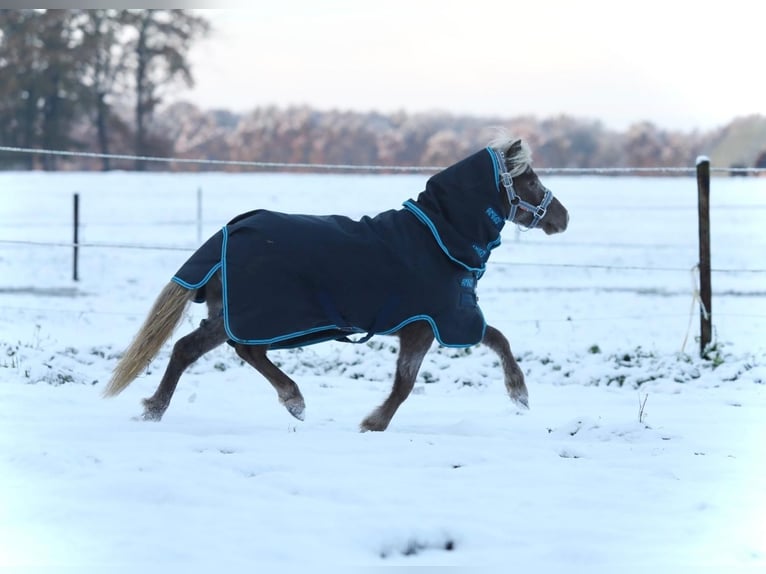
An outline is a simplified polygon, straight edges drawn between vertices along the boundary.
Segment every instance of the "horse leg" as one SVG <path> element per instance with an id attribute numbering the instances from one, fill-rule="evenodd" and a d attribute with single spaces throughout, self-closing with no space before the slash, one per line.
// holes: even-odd
<path id="1" fill-rule="evenodd" d="M 158 387 L 153 396 L 143 400 L 144 409 L 143 420 L 159 421 L 169 405 L 181 375 L 187 368 L 203 355 L 217 347 L 227 340 L 222 316 L 212 320 L 208 319 L 203 320 L 198 328 L 177 341 L 174 346 L 169 363 Z"/>
<path id="2" fill-rule="evenodd" d="M 481 343 L 487 346 L 499 355 L 504 373 L 505 385 L 510 397 L 517 405 L 529 409 L 528 392 L 524 380 L 524 375 L 514 358 L 507 338 L 497 329 L 491 326 L 487 325 L 484 337 Z"/>
<path id="3" fill-rule="evenodd" d="M 277 392 L 280 401 L 292 416 L 300 420 L 304 420 L 305 402 L 298 386 L 294 381 L 268 359 L 266 352 L 268 347 L 247 345 L 237 343 L 233 346 L 238 355 L 268 380 Z"/>
<path id="4" fill-rule="evenodd" d="M 174 346 L 169 363 L 158 387 L 152 397 L 143 400 L 144 409 L 143 420 L 159 421 L 168 407 L 182 373 L 192 364 L 203 355 L 217 347 L 228 339 L 224 326 L 222 311 L 222 294 L 220 278 L 217 273 L 205 286 L 208 311 L 208 318 L 202 321 L 197 329 L 177 341 Z"/>
<path id="5" fill-rule="evenodd" d="M 413 388 L 416 377 L 425 355 L 429 349 L 434 339 L 434 335 L 431 326 L 422 320 L 403 327 L 398 333 L 400 341 L 400 347 L 394 383 L 390 394 L 382 404 L 363 420 L 360 426 L 361 431 L 382 431 L 387 428 L 393 416 L 399 407 L 409 395 Z"/>

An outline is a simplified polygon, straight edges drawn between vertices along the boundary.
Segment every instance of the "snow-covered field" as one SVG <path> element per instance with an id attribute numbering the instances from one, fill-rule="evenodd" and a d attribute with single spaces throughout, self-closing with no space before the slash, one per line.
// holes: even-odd
<path id="1" fill-rule="evenodd" d="M 698 358 L 698 310 L 693 304 L 693 265 L 697 262 L 696 185 L 692 178 L 543 178 L 571 212 L 570 230 L 555 238 L 508 227 L 478 290 L 486 319 L 506 333 L 527 377 L 532 410 L 517 413 L 506 396 L 495 355 L 481 347 L 465 350 L 431 349 L 413 392 L 385 433 L 358 433 L 358 424 L 389 392 L 397 340 L 380 336 L 361 346 L 327 344 L 272 355 L 297 380 L 307 401 L 306 422 L 296 421 L 279 405 L 271 386 L 224 346 L 189 368 L 162 423 L 135 422 L 140 399 L 153 393 L 168 358 L 169 345 L 146 373 L 116 399 L 100 399 L 101 388 L 157 293 L 197 244 L 196 191 L 202 187 L 205 238 L 239 212 L 259 207 L 309 213 L 373 214 L 396 206 L 422 189 L 426 176 L 0 173 L 0 241 L 71 242 L 72 192 L 81 194 L 82 242 L 174 246 L 187 250 L 82 247 L 79 283 L 71 280 L 71 248 L 0 242 L 0 567 L 101 573 L 120 568 L 133 572 L 191 569 L 211 571 L 409 565 L 491 566 L 507 571 L 531 567 L 533 572 L 766 572 L 766 338 L 766 272 L 717 272 L 713 278 L 716 342 L 707 359 Z M 713 268 L 727 270 L 764 270 L 766 261 L 766 179 L 719 179 L 712 181 Z M 191 329 L 205 313 L 197 305 L 178 333 Z"/>

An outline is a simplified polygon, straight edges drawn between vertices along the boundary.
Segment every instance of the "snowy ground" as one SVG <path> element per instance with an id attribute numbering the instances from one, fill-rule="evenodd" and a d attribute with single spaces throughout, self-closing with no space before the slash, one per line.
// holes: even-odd
<path id="1" fill-rule="evenodd" d="M 167 348 L 144 376 L 113 401 L 99 397 L 118 356 L 140 324 L 152 300 L 190 251 L 83 247 L 79 283 L 71 281 L 71 248 L 0 243 L 0 567 L 95 572 L 122 567 L 130 571 L 188 567 L 228 569 L 426 565 L 530 567 L 539 572 L 694 572 L 765 571 L 766 544 L 763 442 L 766 437 L 766 273 L 719 271 L 713 276 L 716 344 L 706 360 L 697 357 L 698 313 L 693 308 L 692 266 L 696 263 L 696 193 L 694 179 L 570 178 L 545 178 L 571 213 L 570 230 L 556 238 L 507 229 L 478 291 L 486 319 L 507 334 L 527 376 L 532 410 L 520 414 L 509 404 L 495 356 L 481 347 L 461 351 L 432 348 L 413 392 L 385 433 L 357 433 L 358 423 L 388 392 L 395 358 L 396 340 L 380 337 L 360 346 L 328 344 L 272 355 L 300 384 L 307 403 L 307 421 L 298 423 L 279 405 L 270 386 L 225 347 L 207 355 L 187 372 L 162 423 L 135 422 L 140 399 L 152 393 L 167 362 Z M 0 174 L 0 240 L 70 242 L 72 192 L 81 193 L 82 242 L 173 246 L 192 249 L 197 245 L 196 189 L 202 187 L 205 238 L 235 214 L 254 208 L 361 216 L 394 207 L 423 188 L 424 176 L 45 174 Z M 713 268 L 727 270 L 766 269 L 766 179 L 713 180 Z M 186 331 L 204 315 L 196 306 L 180 331 Z"/>

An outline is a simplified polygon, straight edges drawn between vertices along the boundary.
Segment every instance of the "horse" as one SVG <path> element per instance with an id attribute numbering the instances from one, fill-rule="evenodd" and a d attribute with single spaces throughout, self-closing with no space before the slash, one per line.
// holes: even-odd
<path id="1" fill-rule="evenodd" d="M 154 395 L 143 400 L 143 420 L 159 421 L 167 409 L 183 371 L 202 356 L 225 342 L 273 386 L 281 403 L 294 418 L 304 420 L 305 402 L 299 386 L 267 357 L 269 350 L 300 347 L 332 340 L 360 343 L 375 335 L 396 335 L 400 342 L 393 385 L 388 397 L 361 422 L 360 431 L 384 431 L 412 390 L 422 362 L 435 339 L 444 347 L 465 347 L 484 344 L 499 356 L 509 397 L 519 408 L 529 408 L 528 390 L 507 338 L 501 331 L 485 322 L 475 290 L 506 221 L 527 229 L 539 228 L 548 235 L 566 231 L 569 219 L 567 210 L 533 171 L 531 149 L 521 138 L 499 137 L 480 150 L 430 177 L 416 200 L 406 200 L 400 208 L 356 220 L 344 216 L 287 214 L 260 209 L 237 216 L 199 247 L 160 292 L 144 322 L 116 366 L 103 396 L 117 395 L 142 373 L 173 333 L 191 301 L 207 304 L 207 316 L 196 329 L 175 342 L 169 362 Z"/>

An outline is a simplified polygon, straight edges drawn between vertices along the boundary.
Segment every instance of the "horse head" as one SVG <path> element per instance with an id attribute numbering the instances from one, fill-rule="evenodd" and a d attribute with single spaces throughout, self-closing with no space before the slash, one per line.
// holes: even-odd
<path id="1" fill-rule="evenodd" d="M 541 181 L 531 166 L 531 150 L 523 140 L 516 138 L 503 138 L 492 142 L 490 146 L 498 155 L 507 172 L 500 174 L 501 182 L 506 191 L 504 202 L 506 219 L 526 229 L 539 227 L 548 235 L 566 231 L 569 218 L 567 210 L 553 194 Z"/>

